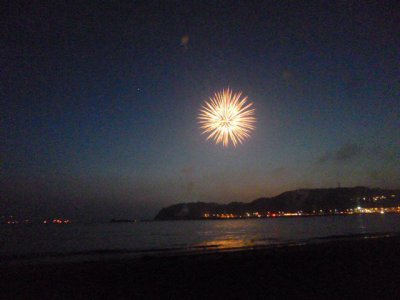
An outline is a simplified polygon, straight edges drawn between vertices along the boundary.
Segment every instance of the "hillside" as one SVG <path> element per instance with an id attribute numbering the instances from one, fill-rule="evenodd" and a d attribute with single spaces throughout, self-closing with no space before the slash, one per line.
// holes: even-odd
<path id="1" fill-rule="evenodd" d="M 203 202 L 189 203 L 180 203 L 161 209 L 154 220 L 164 220 L 203 219 L 207 216 L 211 216 L 219 214 L 246 215 L 252 215 L 257 212 L 262 213 L 295 212 L 301 211 L 305 213 L 312 213 L 316 211 L 343 211 L 360 207 L 366 208 L 379 207 L 394 207 L 400 205 L 399 190 L 387 190 L 378 188 L 356 187 L 351 188 L 304 189 L 285 192 L 277 196 L 269 198 L 259 198 L 249 203 L 235 202 L 227 204 L 207 203 Z"/>

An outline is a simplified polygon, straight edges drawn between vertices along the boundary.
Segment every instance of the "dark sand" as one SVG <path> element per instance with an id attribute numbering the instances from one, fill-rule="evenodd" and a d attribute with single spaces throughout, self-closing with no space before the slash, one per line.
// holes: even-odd
<path id="1" fill-rule="evenodd" d="M 138 259 L 111 260 L 95 262 L 32 265 L 28 266 L 0 266 L 0 299 L 182 299 L 299 299 L 400 299 L 400 237 L 395 237 L 327 242 L 322 244 L 259 250 L 169 257 L 145 257 Z"/>

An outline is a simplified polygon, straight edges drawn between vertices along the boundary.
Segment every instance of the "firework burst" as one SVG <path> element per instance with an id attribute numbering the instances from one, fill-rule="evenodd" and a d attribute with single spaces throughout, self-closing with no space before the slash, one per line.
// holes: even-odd
<path id="1" fill-rule="evenodd" d="M 236 145 L 241 144 L 248 138 L 250 137 L 250 133 L 255 129 L 254 125 L 256 120 L 254 115 L 255 111 L 251 102 L 247 102 L 247 97 L 242 97 L 242 92 L 234 93 L 229 88 L 216 93 L 208 101 L 205 101 L 204 105 L 202 106 L 198 117 L 202 134 L 207 134 L 207 140 L 212 139 L 214 140 L 216 144 L 222 143 L 225 148 L 231 144 Z"/>

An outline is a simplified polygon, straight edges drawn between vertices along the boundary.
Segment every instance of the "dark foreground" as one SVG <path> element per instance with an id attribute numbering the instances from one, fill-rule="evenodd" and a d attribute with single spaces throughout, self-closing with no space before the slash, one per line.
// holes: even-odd
<path id="1" fill-rule="evenodd" d="M 0 299 L 7 299 L 211 299 L 219 298 L 228 299 L 299 299 L 400 299 L 400 237 L 369 239 L 331 242 L 318 245 L 296 246 L 276 249 L 170 257 L 147 257 L 139 259 L 29 266 L 0 267 Z"/>

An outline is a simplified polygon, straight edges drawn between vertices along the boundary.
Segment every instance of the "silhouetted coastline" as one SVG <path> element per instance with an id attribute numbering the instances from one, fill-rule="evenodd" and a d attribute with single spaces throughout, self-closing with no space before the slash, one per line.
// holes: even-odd
<path id="1" fill-rule="evenodd" d="M 233 202 L 226 204 L 201 202 L 181 203 L 162 208 L 156 216 L 154 220 L 173 220 L 228 219 L 259 218 L 274 217 L 298 217 L 309 216 L 342 215 L 368 213 L 400 213 L 400 191 L 378 188 L 356 187 L 343 188 L 303 189 L 288 191 L 274 197 L 268 198 L 260 198 L 248 203 L 238 202 Z"/>

